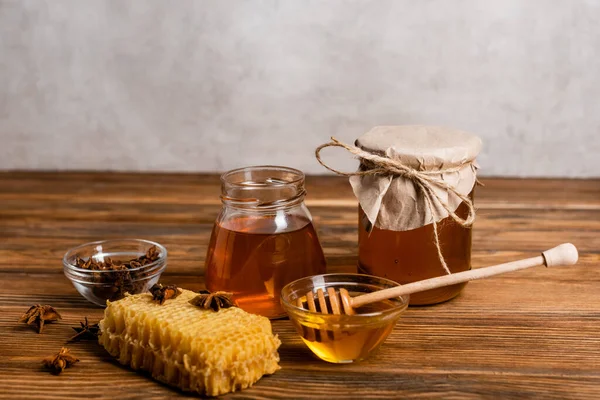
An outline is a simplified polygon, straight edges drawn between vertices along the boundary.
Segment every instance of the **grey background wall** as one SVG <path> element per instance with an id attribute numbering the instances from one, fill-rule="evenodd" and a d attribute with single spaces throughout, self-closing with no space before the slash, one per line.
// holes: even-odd
<path id="1" fill-rule="evenodd" d="M 325 173 L 313 158 L 313 149 L 332 135 L 349 142 L 373 125 L 422 123 L 447 125 L 480 134 L 486 144 L 479 160 L 486 175 L 600 177 L 600 1 L 475 1 L 414 1 L 410 0 L 318 1 L 199 0 L 195 1 L 90 0 L 0 1 L 0 169 L 62 169 L 218 171 L 251 164 L 285 164 L 312 173 Z M 343 153 L 331 152 L 326 155 L 336 166 L 351 168 L 356 164 Z"/>

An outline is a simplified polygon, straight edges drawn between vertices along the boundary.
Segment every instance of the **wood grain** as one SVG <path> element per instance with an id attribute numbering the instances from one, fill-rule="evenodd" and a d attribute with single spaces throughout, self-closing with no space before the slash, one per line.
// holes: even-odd
<path id="1" fill-rule="evenodd" d="M 273 328 L 283 342 L 280 350 L 282 370 L 261 380 L 254 388 L 223 397 L 254 399 L 289 398 L 585 398 L 600 399 L 600 247 L 600 180 L 529 180 L 484 178 L 485 187 L 477 188 L 476 203 L 478 212 L 473 241 L 473 264 L 474 268 L 530 257 L 561 242 L 572 241 L 580 249 L 580 263 L 574 267 L 550 269 L 537 268 L 470 283 L 457 299 L 440 305 L 409 309 L 378 353 L 362 363 L 334 366 L 315 359 L 300 341 L 288 320 L 273 321 Z M 196 290 L 203 287 L 203 263 L 212 224 L 220 208 L 218 176 L 183 174 L 58 173 L 0 172 L 0 279 L 4 285 L 0 295 L 0 398 L 62 399 L 66 398 L 143 399 L 187 396 L 118 365 L 96 344 L 83 342 L 69 346 L 82 361 L 58 377 L 41 370 L 40 359 L 58 350 L 72 333 L 71 328 L 87 315 L 94 322 L 101 318 L 103 310 L 84 301 L 62 274 L 61 257 L 68 248 L 86 241 L 122 237 L 141 237 L 159 241 L 169 249 L 169 266 L 162 280 Z M 307 177 L 308 201 L 331 271 L 355 271 L 357 249 L 357 206 L 347 181 L 336 177 Z M 33 303 L 52 304 L 62 313 L 64 320 L 50 324 L 42 335 L 15 320 Z"/>

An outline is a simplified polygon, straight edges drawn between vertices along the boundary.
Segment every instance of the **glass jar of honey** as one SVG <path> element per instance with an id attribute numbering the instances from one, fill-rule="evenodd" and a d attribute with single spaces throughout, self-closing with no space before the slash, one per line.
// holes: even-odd
<path id="1" fill-rule="evenodd" d="M 364 211 L 359 207 L 359 249 L 358 272 L 383 277 L 402 284 L 409 283 L 442 275 L 446 273 L 440 263 L 435 244 L 432 239 L 433 233 L 433 224 L 406 231 L 395 231 L 372 227 L 371 231 L 367 232 L 367 222 Z M 451 273 L 466 271 L 471 269 L 471 252 L 472 226 L 463 227 L 450 217 L 446 217 L 437 223 L 438 234 L 442 253 L 448 268 Z M 463 283 L 411 294 L 410 299 L 410 305 L 423 305 L 434 304 L 451 299 L 460 293 L 467 283 Z M 466 218 L 467 211 L 465 205 L 460 205 L 456 212 L 461 218 Z"/>
<path id="2" fill-rule="evenodd" d="M 304 174 L 296 169 L 274 166 L 259 166 L 238 169 L 225 173 L 221 178 L 223 207 L 215 223 L 210 240 L 205 266 L 206 288 L 211 291 L 224 291 L 233 293 L 233 298 L 237 305 L 246 311 L 272 318 L 283 317 L 285 313 L 280 304 L 280 293 L 283 286 L 302 277 L 325 273 L 326 267 L 324 256 L 313 225 L 310 213 L 305 204 Z"/>
<path id="3" fill-rule="evenodd" d="M 387 126 L 375 127 L 357 139 L 354 147 L 335 140 L 320 147 L 316 153 L 321 164 L 337 173 L 341 173 L 322 162 L 319 156 L 320 149 L 330 146 L 342 147 L 359 157 L 361 163 L 358 172 L 341 174 L 350 176 L 350 182 L 359 201 L 359 243 L 358 272 L 383 277 L 403 284 L 471 269 L 471 252 L 472 224 L 475 216 L 473 202 L 473 190 L 476 183 L 477 165 L 475 159 L 481 148 L 481 140 L 476 136 L 462 131 L 440 127 L 419 125 L 415 126 Z M 460 284 L 410 295 L 410 305 L 427 305 L 445 301 L 457 296 L 466 284 Z"/>

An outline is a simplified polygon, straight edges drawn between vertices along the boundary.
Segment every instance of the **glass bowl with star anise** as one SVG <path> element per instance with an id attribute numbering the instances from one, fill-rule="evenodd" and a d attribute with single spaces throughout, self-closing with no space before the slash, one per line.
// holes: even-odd
<path id="1" fill-rule="evenodd" d="M 94 304 L 105 306 L 107 300 L 112 301 L 118 300 L 124 297 L 126 293 L 134 294 L 146 292 L 159 280 L 161 274 L 167 266 L 167 250 L 161 245 L 151 241 L 139 239 L 116 239 L 83 244 L 71 249 L 66 253 L 63 259 L 64 273 L 71 281 L 81 295 Z"/>

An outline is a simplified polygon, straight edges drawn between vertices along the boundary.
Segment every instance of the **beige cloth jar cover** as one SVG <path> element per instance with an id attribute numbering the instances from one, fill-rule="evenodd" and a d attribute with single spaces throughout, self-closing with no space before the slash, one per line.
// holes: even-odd
<path id="1" fill-rule="evenodd" d="M 475 159 L 481 148 L 481 140 L 476 136 L 462 131 L 434 126 L 382 126 L 373 128 L 356 140 L 356 146 L 367 152 L 382 155 L 417 171 L 445 171 L 429 176 L 434 180 L 448 184 L 461 194 L 466 196 L 471 192 L 476 182 L 477 165 Z M 355 195 L 371 224 L 382 229 L 398 231 L 412 230 L 442 220 L 450 215 L 441 202 L 446 203 L 450 210 L 455 211 L 462 201 L 455 193 L 435 184 L 431 185 L 437 196 L 433 196 L 433 207 L 429 207 L 422 193 L 413 180 L 401 175 L 354 175 L 349 179 Z"/>
<path id="2" fill-rule="evenodd" d="M 370 223 L 364 226 L 396 231 L 407 231 L 433 223 L 434 239 L 440 260 L 445 270 L 449 273 L 440 248 L 436 223 L 449 216 L 462 226 L 469 226 L 474 222 L 475 210 L 469 195 L 477 181 L 476 175 L 478 166 L 475 160 L 481 149 L 482 143 L 477 136 L 458 130 L 435 126 L 409 125 L 405 126 L 380 126 L 372 129 L 357 139 L 354 146 L 343 143 L 334 138 L 330 142 L 316 148 L 316 157 L 324 167 L 336 173 L 349 176 L 351 185 L 359 203 Z M 320 151 L 326 147 L 342 147 L 360 158 L 361 166 L 357 172 L 344 172 L 333 169 L 321 160 Z M 468 206 L 469 214 L 465 220 L 454 213 L 462 201 Z"/>

